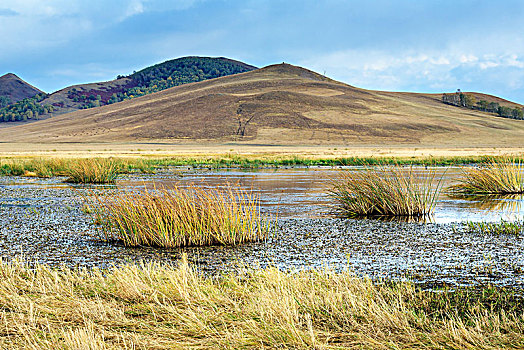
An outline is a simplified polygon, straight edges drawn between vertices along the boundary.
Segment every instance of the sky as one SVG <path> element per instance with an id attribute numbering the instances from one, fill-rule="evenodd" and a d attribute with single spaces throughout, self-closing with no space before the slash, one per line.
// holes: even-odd
<path id="1" fill-rule="evenodd" d="M 0 0 L 0 75 L 11 71 L 46 92 L 52 92 L 70 85 L 112 79 L 163 61 L 184 56 L 221 56 L 236 59 L 259 67 L 284 62 L 302 66 L 354 86 L 378 90 L 428 92 L 479 91 L 524 103 L 524 1 L 439 0 L 364 0 L 360 1 L 318 0 L 84 0 Z"/>

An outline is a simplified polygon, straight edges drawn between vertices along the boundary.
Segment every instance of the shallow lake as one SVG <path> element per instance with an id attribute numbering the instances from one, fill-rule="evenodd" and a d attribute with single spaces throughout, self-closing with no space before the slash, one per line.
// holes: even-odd
<path id="1" fill-rule="evenodd" d="M 350 167 L 343 169 L 327 168 L 307 168 L 269 169 L 253 171 L 209 171 L 179 174 L 176 178 L 159 175 L 155 180 L 151 177 L 128 179 L 119 182 L 118 187 L 145 187 L 149 188 L 163 186 L 167 187 L 175 185 L 183 187 L 193 184 L 205 187 L 218 187 L 230 184 L 237 184 L 246 189 L 251 189 L 260 195 L 262 208 L 268 213 L 282 217 L 301 217 L 316 218 L 324 216 L 329 213 L 330 198 L 326 194 L 332 180 L 336 179 L 339 171 L 362 171 L 360 167 Z M 503 219 L 512 221 L 524 216 L 524 195 L 500 196 L 467 196 L 459 198 L 452 198 L 442 192 L 439 198 L 433 215 L 425 220 L 429 222 L 440 223 L 445 223 L 469 221 L 499 221 Z M 462 170 L 458 167 L 440 168 L 428 168 L 420 167 L 412 170 L 421 177 L 435 176 L 435 183 L 441 182 L 442 187 L 446 187 L 458 179 Z"/>
<path id="2" fill-rule="evenodd" d="M 524 246 L 522 238 L 510 236 L 494 236 L 469 233 L 464 228 L 463 221 L 498 221 L 502 218 L 512 220 L 523 217 L 523 196 L 509 197 L 451 198 L 443 194 L 439 199 L 433 216 L 424 222 L 405 222 L 370 219 L 339 219 L 328 215 L 330 199 L 325 195 L 329 182 L 336 177 L 338 169 L 316 168 L 267 169 L 252 171 L 201 171 L 178 168 L 151 175 L 136 174 L 122 177 L 115 186 L 74 186 L 62 183 L 60 179 L 0 178 L 0 255 L 7 259 L 17 258 L 56 265 L 105 268 L 114 264 L 142 261 L 176 262 L 184 252 L 200 271 L 210 274 L 247 267 L 272 265 L 291 270 L 316 267 L 327 267 L 337 270 L 348 269 L 360 276 L 367 275 L 373 278 L 410 279 L 424 284 L 481 285 L 488 283 L 509 286 L 524 286 Z M 138 190 L 163 186 L 224 186 L 229 183 L 241 185 L 259 193 L 263 212 L 269 216 L 278 216 L 275 232 L 264 242 L 252 243 L 236 247 L 195 247 L 179 249 L 127 248 L 117 244 L 101 242 L 91 217 L 81 211 L 82 197 L 92 191 L 115 191 L 116 187 Z M 437 176 L 446 185 L 457 179 L 460 173 L 460 168 L 436 168 Z M 432 169 L 416 168 L 422 176 Z M 358 167 L 348 171 L 359 171 Z"/>

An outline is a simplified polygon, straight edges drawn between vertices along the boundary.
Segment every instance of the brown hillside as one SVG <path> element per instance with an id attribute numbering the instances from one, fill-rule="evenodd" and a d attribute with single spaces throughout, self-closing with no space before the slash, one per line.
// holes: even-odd
<path id="1" fill-rule="evenodd" d="M 14 74 L 10 73 L 0 76 L 0 96 L 4 96 L 9 98 L 13 103 L 21 100 L 27 98 L 32 97 L 37 94 L 42 92 L 42 91 L 31 85 L 26 82 Z"/>
<path id="2" fill-rule="evenodd" d="M 242 142 L 254 144 L 307 144 L 359 145 L 488 146 L 520 146 L 524 133 L 524 121 L 506 119 L 490 114 L 446 105 L 439 101 L 437 95 L 370 91 L 353 87 L 330 79 L 305 69 L 286 64 L 280 64 L 249 72 L 180 86 L 131 100 L 107 106 L 75 112 L 26 125 L 0 129 L 0 139 L 13 142 L 210 142 L 215 143 Z"/>
<path id="3" fill-rule="evenodd" d="M 59 114 L 63 114 L 76 111 L 80 109 L 83 102 L 76 102 L 71 98 L 69 97 L 70 93 L 73 89 L 77 90 L 79 94 L 83 94 L 87 96 L 92 95 L 101 95 L 106 101 L 114 93 L 119 93 L 124 89 L 136 86 L 136 82 L 129 78 L 122 78 L 109 81 L 74 85 L 57 91 L 51 94 L 40 103 L 43 105 L 53 105 L 54 107 L 58 107 L 53 114 L 55 115 Z"/>

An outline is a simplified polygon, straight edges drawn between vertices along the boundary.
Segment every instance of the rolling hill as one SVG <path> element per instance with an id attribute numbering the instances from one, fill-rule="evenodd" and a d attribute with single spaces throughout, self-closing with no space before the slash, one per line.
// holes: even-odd
<path id="1" fill-rule="evenodd" d="M 116 79 L 111 81 L 76 85 L 64 88 L 50 95 L 40 103 L 44 105 L 51 105 L 55 108 L 54 115 L 68 113 L 76 110 L 97 107 L 135 98 L 172 87 L 194 82 L 250 71 L 258 68 L 238 61 L 221 57 L 201 57 L 191 56 L 171 60 L 145 68 L 128 76 L 120 76 Z"/>
<path id="2" fill-rule="evenodd" d="M 39 93 L 42 93 L 42 91 L 31 85 L 12 73 L 8 73 L 0 77 L 0 97 L 3 97 L 9 99 L 9 103 L 13 103 L 28 98 L 32 97 Z"/>
<path id="3" fill-rule="evenodd" d="M 285 145 L 401 145 L 492 147 L 507 146 L 520 147 L 524 134 L 524 121 L 501 118 L 493 114 L 444 104 L 441 100 L 442 95 L 374 91 L 357 88 L 328 78 L 308 70 L 287 64 L 279 64 L 247 72 L 174 87 L 163 91 L 106 106 L 79 111 L 28 124 L 0 130 L 0 139 L 9 142 L 112 142 L 227 143 Z"/>
<path id="4" fill-rule="evenodd" d="M 191 56 L 171 60 L 145 68 L 128 76 L 118 76 L 116 80 L 75 85 L 67 87 L 48 95 L 43 93 L 35 96 L 38 91 L 20 100 L 0 100 L 0 122 L 26 122 L 72 112 L 83 109 L 95 108 L 161 91 L 174 86 L 250 71 L 258 68 L 238 61 L 221 57 L 201 57 Z M 11 81 L 14 76 L 13 74 L 4 76 L 6 81 Z"/>

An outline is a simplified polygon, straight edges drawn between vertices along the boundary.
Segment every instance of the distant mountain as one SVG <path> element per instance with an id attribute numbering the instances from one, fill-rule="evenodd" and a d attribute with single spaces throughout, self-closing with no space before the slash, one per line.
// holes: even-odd
<path id="1" fill-rule="evenodd" d="M 12 73 L 8 73 L 0 77 L 0 107 L 4 107 L 9 104 L 17 102 L 24 99 L 32 97 L 39 93 L 42 93 L 42 91 L 31 85 Z"/>
<path id="2" fill-rule="evenodd" d="M 114 80 L 110 81 L 75 85 L 60 90 L 49 95 L 38 96 L 38 98 L 21 102 L 8 108 L 0 108 L 0 121 L 23 121 L 53 115 L 63 114 L 83 109 L 87 109 L 107 105 L 164 90 L 168 88 L 194 82 L 250 71 L 258 68 L 249 64 L 222 57 L 201 57 L 191 56 L 171 60 L 134 72 L 128 76 L 119 76 Z"/>
<path id="3" fill-rule="evenodd" d="M 24 125 L 0 129 L 0 139 L 6 142 L 128 142 L 191 143 L 236 143 L 274 145 L 336 145 L 373 147 L 381 155 L 383 145 L 390 145 L 417 147 L 519 147 L 524 139 L 524 121 L 498 117 L 493 113 L 443 103 L 442 94 L 424 94 L 365 90 L 339 82 L 303 68 L 286 64 L 279 64 L 248 72 L 184 85 L 119 103 L 75 112 Z M 505 103 L 493 96 L 476 94 L 474 99 Z M 523 105 L 513 104 L 513 108 L 521 109 Z"/>

